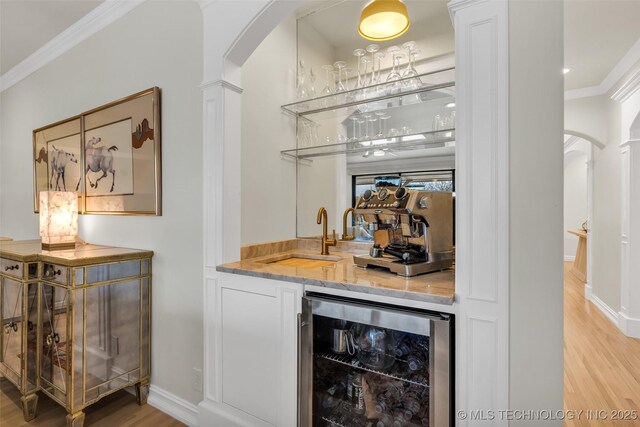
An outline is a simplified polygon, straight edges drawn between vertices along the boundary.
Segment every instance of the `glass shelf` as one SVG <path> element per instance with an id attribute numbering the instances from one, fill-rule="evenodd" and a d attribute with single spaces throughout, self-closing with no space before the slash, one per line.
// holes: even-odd
<path id="1" fill-rule="evenodd" d="M 395 153 L 393 152 L 416 150 L 420 149 L 441 147 L 447 144 L 455 141 L 455 129 L 443 129 L 443 130 L 424 132 L 378 139 L 373 139 L 353 142 L 339 143 L 285 150 L 281 151 L 281 155 L 295 159 L 310 159 L 314 157 L 318 157 L 345 154 L 361 154 L 365 157 L 371 156 L 374 157 L 376 151 L 388 152 Z"/>
<path id="2" fill-rule="evenodd" d="M 409 77 L 392 82 L 398 86 L 390 91 L 390 83 L 386 82 L 366 87 L 295 102 L 280 106 L 284 112 L 298 117 L 302 117 L 310 115 L 361 106 L 366 104 L 368 112 L 410 104 L 414 104 L 448 97 L 453 98 L 455 94 L 455 68 L 449 68 L 443 70 L 421 74 L 415 77 Z M 416 79 L 420 79 L 420 84 L 416 85 Z"/>
<path id="3" fill-rule="evenodd" d="M 385 372 L 367 367 L 360 362 L 357 357 L 351 356 L 347 354 L 337 354 L 330 351 L 319 354 L 319 357 L 328 360 L 380 375 L 423 387 L 429 387 L 428 383 L 413 381 L 411 374 L 404 374 Z M 405 363 L 407 362 L 400 359 L 396 359 L 397 362 Z"/>

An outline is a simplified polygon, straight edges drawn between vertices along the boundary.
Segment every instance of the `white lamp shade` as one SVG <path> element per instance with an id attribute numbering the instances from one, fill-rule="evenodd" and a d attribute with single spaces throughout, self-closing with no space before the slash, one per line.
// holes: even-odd
<path id="1" fill-rule="evenodd" d="M 49 250 L 56 249 L 71 248 L 75 246 L 76 238 L 78 234 L 78 200 L 77 193 L 73 192 L 47 191 L 42 191 L 40 194 L 40 211 L 39 216 L 40 224 L 40 235 L 42 239 L 42 247 Z"/>

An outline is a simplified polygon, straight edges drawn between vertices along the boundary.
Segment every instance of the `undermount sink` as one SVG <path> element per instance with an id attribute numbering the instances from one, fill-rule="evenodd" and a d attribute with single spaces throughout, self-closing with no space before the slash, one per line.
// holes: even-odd
<path id="1" fill-rule="evenodd" d="M 325 266 L 333 265 L 342 259 L 339 257 L 335 257 L 319 255 L 299 254 L 290 254 L 292 255 L 280 256 L 264 260 L 262 262 L 269 264 L 300 268 L 310 268 L 308 269 L 319 268 Z"/>

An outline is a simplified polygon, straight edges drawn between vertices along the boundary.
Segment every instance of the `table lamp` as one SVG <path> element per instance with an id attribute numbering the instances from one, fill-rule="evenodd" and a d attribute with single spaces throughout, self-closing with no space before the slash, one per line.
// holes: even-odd
<path id="1" fill-rule="evenodd" d="M 40 235 L 42 239 L 42 249 L 51 251 L 53 250 L 70 249 L 75 248 L 76 240 L 78 233 L 78 198 L 77 193 L 73 192 L 53 191 L 40 191 L 40 208 L 39 217 Z"/>

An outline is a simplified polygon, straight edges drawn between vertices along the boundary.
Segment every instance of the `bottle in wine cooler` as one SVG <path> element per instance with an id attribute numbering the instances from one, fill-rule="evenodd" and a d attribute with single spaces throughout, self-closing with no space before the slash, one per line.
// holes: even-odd
<path id="1" fill-rule="evenodd" d="M 428 427 L 429 425 L 429 406 L 424 404 L 417 416 L 419 420 L 420 420 L 423 427 Z"/>
<path id="2" fill-rule="evenodd" d="M 353 376 L 354 378 L 355 371 L 351 371 L 347 374 L 346 381 L 346 393 L 348 403 L 353 401 Z"/>
<path id="3" fill-rule="evenodd" d="M 377 422 L 376 427 L 393 427 L 394 425 L 394 418 L 389 413 L 385 413 L 380 416 L 380 417 Z"/>
<path id="4" fill-rule="evenodd" d="M 395 406 L 399 403 L 403 393 L 403 383 L 398 381 L 393 382 L 389 382 L 386 387 L 385 390 L 378 395 L 376 401 L 376 406 L 375 408 L 377 413 L 381 413 L 389 411 Z"/>
<path id="5" fill-rule="evenodd" d="M 402 409 L 400 408 L 395 409 L 393 415 L 394 421 L 393 426 L 396 427 L 403 427 L 407 425 L 408 424 L 408 420 L 404 417 L 404 413 Z"/>
<path id="6" fill-rule="evenodd" d="M 408 355 L 411 351 L 412 346 L 410 337 L 405 335 L 402 339 L 397 342 L 397 345 L 395 349 L 395 356 L 401 358 L 399 357 L 404 357 Z"/>
<path id="7" fill-rule="evenodd" d="M 345 393 L 345 385 L 341 382 L 342 383 L 337 383 L 331 386 L 327 391 L 323 399 L 322 404 L 323 409 L 327 410 L 335 407 L 341 400 Z"/>
<path id="8" fill-rule="evenodd" d="M 417 371 L 427 366 L 428 359 L 426 357 L 423 351 L 419 349 L 415 349 L 407 356 L 407 361 L 410 371 Z"/>
<path id="9" fill-rule="evenodd" d="M 353 392 L 353 412 L 356 414 L 364 414 L 365 410 L 365 404 L 363 384 L 362 374 L 356 372 L 353 377 L 352 384 Z"/>
<path id="10" fill-rule="evenodd" d="M 409 390 L 404 396 L 402 404 L 403 406 L 403 412 L 404 418 L 408 420 L 412 418 L 416 414 L 420 411 L 421 407 L 421 397 L 416 390 Z"/>

